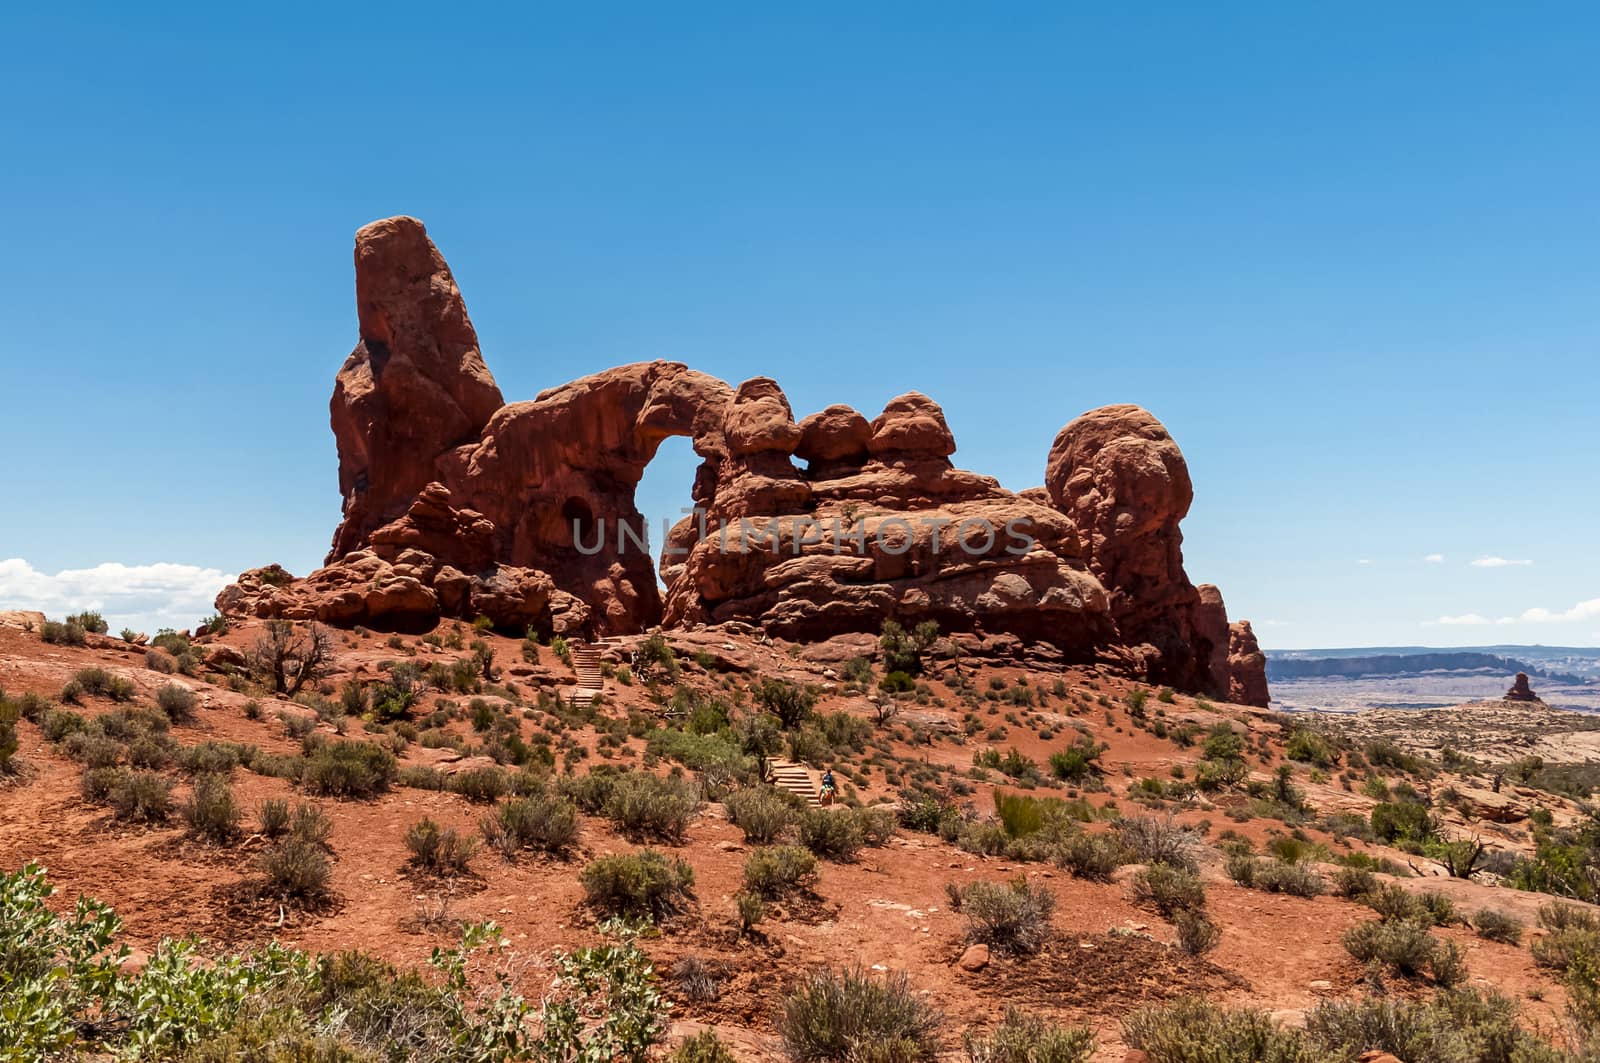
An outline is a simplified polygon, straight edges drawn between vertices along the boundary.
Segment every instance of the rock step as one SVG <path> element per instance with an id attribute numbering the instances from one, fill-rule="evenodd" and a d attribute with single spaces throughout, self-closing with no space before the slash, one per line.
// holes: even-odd
<path id="1" fill-rule="evenodd" d="M 569 703 L 575 705 L 585 704 L 605 690 L 604 676 L 601 669 L 602 651 L 598 646 L 573 642 L 569 647 L 569 663 L 577 678 L 577 685 L 568 695 Z"/>
<path id="2" fill-rule="evenodd" d="M 811 771 L 803 765 L 787 761 L 769 760 L 767 766 L 767 777 L 769 782 L 776 787 L 787 791 L 802 799 L 810 807 L 821 807 L 819 786 Z"/>

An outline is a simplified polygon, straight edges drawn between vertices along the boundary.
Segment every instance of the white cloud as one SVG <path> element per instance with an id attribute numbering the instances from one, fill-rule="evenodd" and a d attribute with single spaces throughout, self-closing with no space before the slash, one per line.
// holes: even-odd
<path id="1" fill-rule="evenodd" d="M 1585 621 L 1600 618 L 1600 597 L 1580 602 L 1568 609 L 1560 611 L 1554 611 L 1540 607 L 1531 608 L 1516 616 L 1504 617 L 1497 622 L 1506 624 L 1515 623 L 1564 623 Z"/>
<path id="2" fill-rule="evenodd" d="M 1486 625 L 1493 622 L 1488 618 L 1476 613 L 1469 613 L 1455 616 L 1442 616 L 1432 621 L 1425 621 L 1425 625 L 1466 626 Z"/>
<path id="3" fill-rule="evenodd" d="M 1358 559 L 1356 563 L 1359 565 L 1370 565 L 1373 563 L 1371 559 Z"/>
<path id="4" fill-rule="evenodd" d="M 1423 561 L 1430 563 L 1443 563 L 1446 559 L 1442 553 L 1434 553 L 1424 556 Z"/>
<path id="5" fill-rule="evenodd" d="M 151 633 L 162 627 L 185 628 L 214 612 L 215 595 L 237 576 L 214 569 L 174 563 L 139 565 L 105 562 L 92 568 L 63 570 L 52 575 L 41 572 L 21 558 L 0 560 L 0 609 L 34 609 L 55 617 L 87 609 L 102 612 L 114 632 L 124 626 Z"/>
<path id="6" fill-rule="evenodd" d="M 1515 560 L 1496 556 L 1482 556 L 1470 562 L 1471 566 L 1485 568 L 1496 568 L 1518 566 L 1531 566 L 1534 561 L 1526 559 Z"/>
<path id="7" fill-rule="evenodd" d="M 1281 620 L 1271 619 L 1267 619 L 1258 622 L 1255 626 L 1270 628 L 1276 628 L 1290 626 L 1290 622 Z"/>

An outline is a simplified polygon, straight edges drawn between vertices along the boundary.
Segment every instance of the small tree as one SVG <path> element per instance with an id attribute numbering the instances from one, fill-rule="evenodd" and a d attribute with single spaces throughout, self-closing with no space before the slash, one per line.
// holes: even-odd
<path id="1" fill-rule="evenodd" d="M 809 715 L 815 703 L 815 696 L 799 685 L 780 679 L 765 679 L 754 690 L 755 699 L 762 708 L 777 718 L 786 730 L 791 730 L 799 726 Z"/>
<path id="2" fill-rule="evenodd" d="M 919 624 L 909 633 L 895 619 L 884 620 L 881 630 L 880 645 L 883 656 L 884 669 L 886 673 L 903 672 L 911 676 L 919 675 L 923 669 L 922 657 L 937 639 L 940 631 L 934 621 L 925 621 Z"/>
<path id="3" fill-rule="evenodd" d="M 263 684 L 270 684 L 276 693 L 291 695 L 297 693 L 309 682 L 313 682 L 325 675 L 332 658 L 333 646 L 332 639 L 323 628 L 313 622 L 305 632 L 299 632 L 291 621 L 276 619 L 267 621 L 267 629 L 247 654 L 247 665 Z"/>

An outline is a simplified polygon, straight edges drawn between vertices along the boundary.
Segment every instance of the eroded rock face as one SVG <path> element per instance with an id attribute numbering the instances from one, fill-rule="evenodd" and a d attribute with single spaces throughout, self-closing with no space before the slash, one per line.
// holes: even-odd
<path id="1" fill-rule="evenodd" d="M 1113 405 L 1087 412 L 1060 430 L 1047 460 L 1045 490 L 1052 504 L 1069 516 L 1082 535 L 1090 571 L 1105 585 L 1120 641 L 1137 659 L 1150 679 L 1262 705 L 1266 704 L 1265 662 L 1247 625 L 1229 625 L 1220 591 L 1213 586 L 1194 587 L 1183 568 L 1181 522 L 1193 501 L 1193 487 L 1183 454 L 1160 421 L 1137 405 Z M 1249 698 L 1232 697 L 1236 691 L 1248 692 Z"/>
<path id="2" fill-rule="evenodd" d="M 344 500 L 344 518 L 336 532 L 329 562 L 358 547 L 375 528 L 400 516 L 424 485 L 439 478 L 433 466 L 441 453 L 475 438 L 504 400 L 480 353 L 476 334 L 450 270 L 418 219 L 398 217 L 372 223 L 357 232 L 355 254 L 359 341 L 337 375 L 329 410 L 339 456 L 339 487 Z"/>
<path id="3" fill-rule="evenodd" d="M 834 405 L 798 421 L 778 382 L 760 377 L 732 386 L 673 361 L 628 364 L 545 391 L 531 401 L 503 404 L 448 268 L 416 219 L 394 218 L 367 226 L 356 237 L 360 340 L 337 376 L 331 408 L 345 512 L 326 566 L 302 580 L 274 568 L 248 571 L 217 600 L 223 612 L 422 629 L 443 617 L 488 616 L 499 625 L 592 635 L 637 632 L 650 626 L 743 623 L 801 641 L 876 631 L 890 616 L 910 625 L 931 618 L 945 630 L 1052 661 L 1098 660 L 1192 689 L 1265 700 L 1264 670 L 1248 624 L 1229 624 L 1219 591 L 1191 586 L 1182 568 L 1180 523 L 1193 494 L 1183 456 L 1158 420 L 1136 406 L 1091 411 L 1062 430 L 1049 454 L 1046 486 L 1017 494 L 951 463 L 957 445 L 939 404 L 915 391 L 896 397 L 872 421 L 848 406 Z M 661 595 L 633 492 L 663 438 L 687 436 L 702 460 L 691 490 L 698 512 L 670 529 L 660 559 Z"/>
<path id="4" fill-rule="evenodd" d="M 1504 700 L 1524 702 L 1537 702 L 1541 700 L 1531 689 L 1529 676 L 1523 672 L 1518 672 L 1515 677 L 1513 685 L 1504 696 Z"/>

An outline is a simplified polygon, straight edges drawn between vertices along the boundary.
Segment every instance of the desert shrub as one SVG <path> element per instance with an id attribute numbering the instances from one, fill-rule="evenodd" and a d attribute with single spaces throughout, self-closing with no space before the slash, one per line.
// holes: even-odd
<path id="1" fill-rule="evenodd" d="M 21 710 L 19 705 L 11 700 L 0 697 L 0 776 L 10 775 L 16 772 L 15 756 L 19 747 L 16 731 L 16 725 L 21 718 Z"/>
<path id="2" fill-rule="evenodd" d="M 1425 923 L 1430 921 L 1426 906 L 1418 896 L 1393 883 L 1380 886 L 1365 893 L 1359 899 L 1378 914 L 1380 920 L 1385 922 L 1396 921 Z"/>
<path id="3" fill-rule="evenodd" d="M 1434 825 L 1426 807 L 1412 802 L 1383 802 L 1376 805 L 1371 812 L 1371 826 L 1376 836 L 1386 842 L 1408 841 L 1420 842 L 1434 834 Z"/>
<path id="4" fill-rule="evenodd" d="M 288 833 L 290 826 L 290 811 L 287 801 L 280 799 L 265 799 L 258 808 L 257 822 L 260 833 L 268 839 L 277 839 Z"/>
<path id="5" fill-rule="evenodd" d="M 862 821 L 847 808 L 810 808 L 803 811 L 799 824 L 800 842 L 812 852 L 827 859 L 842 862 L 851 862 L 866 842 Z"/>
<path id="6" fill-rule="evenodd" d="M 163 674 L 171 674 L 177 671 L 177 664 L 172 656 L 158 649 L 151 649 L 146 652 L 145 657 L 146 669 Z"/>
<path id="7" fill-rule="evenodd" d="M 1359 867 L 1342 867 L 1335 873 L 1333 891 L 1338 896 L 1350 899 L 1360 899 L 1378 890 L 1380 884 L 1371 870 Z"/>
<path id="8" fill-rule="evenodd" d="M 1205 906 L 1205 889 L 1195 873 L 1166 864 L 1150 864 L 1138 872 L 1131 881 L 1131 893 L 1135 903 L 1152 906 L 1168 919 L 1181 911 L 1199 911 Z"/>
<path id="9" fill-rule="evenodd" d="M 274 619 L 266 621 L 266 630 L 246 654 L 246 666 L 258 681 L 276 693 L 294 695 L 307 684 L 314 684 L 325 675 L 332 662 L 333 644 L 331 636 L 315 622 L 303 632 L 298 631 L 291 621 Z"/>
<path id="10" fill-rule="evenodd" d="M 716 966 L 697 955 L 689 954 L 679 958 L 673 966 L 673 977 L 682 996 L 687 999 L 700 1002 L 714 1001 L 720 998 L 720 985 Z"/>
<path id="11" fill-rule="evenodd" d="M 155 700 L 159 708 L 174 722 L 185 722 L 193 719 L 198 700 L 194 692 L 188 688 L 177 683 L 167 683 L 155 692 Z"/>
<path id="12" fill-rule="evenodd" d="M 1554 1063 L 1562 1057 L 1516 1026 L 1516 1003 L 1498 994 L 1462 988 L 1437 992 L 1431 1000 L 1410 1001 L 1400 997 L 1370 997 L 1361 1001 L 1326 1000 L 1307 1014 L 1305 1029 L 1307 1037 L 1330 1054 L 1351 1058 L 1358 1052 L 1387 1053 L 1417 1063 Z"/>
<path id="13" fill-rule="evenodd" d="M 745 888 L 767 899 L 778 899 L 801 889 L 808 888 L 816 879 L 816 857 L 804 847 L 790 845 L 777 845 L 758 848 L 751 853 L 744 866 Z"/>
<path id="14" fill-rule="evenodd" d="M 82 645 L 86 642 L 84 629 L 76 623 L 47 620 L 40 627 L 40 637 L 45 643 L 63 645 Z"/>
<path id="15" fill-rule="evenodd" d="M 1088 1063 L 1095 1051 L 1096 1042 L 1090 1027 L 1057 1027 L 1039 1017 L 1008 1006 L 1000 1023 L 985 1035 L 978 1035 L 970 1031 L 964 1035 L 964 1046 L 970 1063 Z"/>
<path id="16" fill-rule="evenodd" d="M 643 849 L 633 853 L 600 857 L 582 870 L 580 878 L 588 903 L 608 915 L 660 919 L 681 910 L 693 897 L 694 872 L 691 866 L 680 859 L 675 861 L 652 849 Z"/>
<path id="17" fill-rule="evenodd" d="M 41 731 L 45 739 L 53 743 L 62 742 L 71 734 L 87 730 L 88 722 L 83 716 L 70 710 L 53 710 L 46 713 L 40 720 Z"/>
<path id="18" fill-rule="evenodd" d="M 1020 877 L 1008 884 L 974 882 L 960 891 L 959 910 L 967 922 L 967 940 L 971 943 L 982 943 L 1006 952 L 1029 955 L 1038 952 L 1049 936 L 1056 897 L 1047 887 L 1030 885 L 1025 878 Z"/>
<path id="19" fill-rule="evenodd" d="M 260 859 L 260 866 L 265 876 L 265 889 L 271 894 L 282 898 L 315 901 L 327 894 L 332 873 L 331 864 L 324 848 L 320 845 L 292 834 L 287 839 L 264 852 Z"/>
<path id="20" fill-rule="evenodd" d="M 741 934 L 750 934 L 765 916 L 765 903 L 759 894 L 745 892 L 735 896 L 735 906 Z"/>
<path id="21" fill-rule="evenodd" d="M 430 818 L 424 818 L 408 828 L 404 840 L 411 857 L 410 862 L 419 868 L 441 874 L 458 874 L 465 873 L 476 850 L 476 844 L 473 838 L 461 834 L 453 827 L 443 828 Z"/>
<path id="22" fill-rule="evenodd" d="M 1327 891 L 1327 883 L 1315 870 L 1301 862 L 1278 859 L 1260 860 L 1246 854 L 1234 854 L 1227 860 L 1226 869 L 1230 877 L 1243 886 L 1268 892 L 1309 898 L 1319 896 Z"/>
<path id="23" fill-rule="evenodd" d="M 616 778 L 604 803 L 603 813 L 625 833 L 634 837 L 646 837 L 675 842 L 682 841 L 689 823 L 698 810 L 701 799 L 692 785 L 680 779 L 662 778 L 642 772 L 621 774 Z"/>
<path id="24" fill-rule="evenodd" d="M 1187 954 L 1197 956 L 1202 955 L 1212 950 L 1220 943 L 1221 929 L 1201 912 L 1189 910 L 1177 911 L 1174 917 L 1174 923 L 1179 947 Z"/>
<path id="25" fill-rule="evenodd" d="M 332 820 L 318 807 L 312 803 L 301 802 L 296 805 L 290 820 L 289 834 L 293 838 L 325 847 L 333 832 Z"/>
<path id="26" fill-rule="evenodd" d="M 524 848 L 558 854 L 567 851 L 576 841 L 578 832 L 577 809 L 571 802 L 556 796 L 538 794 L 525 798 L 514 799 L 503 804 L 492 817 L 486 818 L 482 827 L 485 837 L 510 860 Z"/>
<path id="27" fill-rule="evenodd" d="M 228 774 L 245 761 L 247 750 L 243 747 L 230 743 L 207 741 L 178 750 L 176 758 L 181 767 L 192 774 Z"/>
<path id="28" fill-rule="evenodd" d="M 1170 817 L 1139 816 L 1120 820 L 1117 825 L 1121 842 L 1134 861 L 1152 864 L 1161 864 L 1191 872 L 1198 871 L 1200 853 L 1203 846 L 1200 836 L 1194 831 L 1180 825 Z"/>
<path id="29" fill-rule="evenodd" d="M 1399 975 L 1410 978 L 1420 977 L 1425 971 L 1432 972 L 1435 981 L 1443 985 L 1454 985 L 1464 975 L 1459 948 L 1452 943 L 1433 937 L 1424 923 L 1397 920 L 1388 922 L 1378 921 L 1361 923 L 1347 930 L 1341 939 L 1346 950 L 1359 962 L 1378 962 Z"/>
<path id="30" fill-rule="evenodd" d="M 699 1033 L 685 1040 L 667 1057 L 668 1063 L 738 1063 L 738 1059 L 728 1047 L 720 1040 L 713 1029 L 704 1029 Z"/>
<path id="31" fill-rule="evenodd" d="M 424 765 L 412 765 L 400 766 L 396 776 L 396 785 L 409 788 L 433 791 L 445 791 L 449 785 L 449 776 L 435 768 Z"/>
<path id="32" fill-rule="evenodd" d="M 70 685 L 75 685 L 84 694 L 92 696 L 104 696 L 115 702 L 124 702 L 132 700 L 136 693 L 137 689 L 131 680 L 99 667 L 89 667 L 75 671 Z"/>
<path id="33" fill-rule="evenodd" d="M 1069 782 L 1081 782 L 1099 771 L 1098 762 L 1103 747 L 1084 736 L 1065 749 L 1052 753 L 1049 759 L 1051 773 L 1057 778 Z"/>
<path id="34" fill-rule="evenodd" d="M 646 745 L 647 752 L 666 759 L 677 761 L 690 770 L 720 781 L 753 779 L 755 775 L 755 759 L 744 752 L 737 738 L 730 732 L 697 734 L 675 728 L 664 728 L 651 733 Z"/>
<path id="35" fill-rule="evenodd" d="M 816 700 L 815 696 L 802 686 L 780 679 L 765 679 L 753 689 L 755 703 L 765 712 L 777 718 L 785 730 L 794 730 L 809 717 Z"/>
<path id="36" fill-rule="evenodd" d="M 1453 901 L 1445 895 L 1437 891 L 1423 891 L 1416 896 L 1429 922 L 1436 926 L 1448 926 L 1462 921 Z"/>
<path id="37" fill-rule="evenodd" d="M 1301 725 L 1293 728 L 1285 747 L 1285 755 L 1288 759 L 1310 763 L 1319 768 L 1326 769 L 1331 767 L 1337 762 L 1339 755 L 1338 748 L 1328 736 L 1309 727 Z"/>
<path id="38" fill-rule="evenodd" d="M 348 798 L 367 798 L 387 791 L 393 784 L 397 770 L 397 759 L 389 750 L 373 743 L 353 740 L 336 740 L 318 743 L 309 751 L 300 780 L 306 791 L 315 795 Z"/>
<path id="39" fill-rule="evenodd" d="M 493 803 L 510 791 L 510 782 L 505 771 L 498 767 L 486 766 L 457 773 L 448 777 L 446 789 L 476 803 Z"/>
<path id="40" fill-rule="evenodd" d="M 1152 1063 L 1324 1063 L 1324 1055 L 1313 1049 L 1299 1032 L 1278 1027 L 1265 1012 L 1249 1009 L 1229 1010 L 1199 997 L 1183 997 L 1172 1003 L 1140 1009 L 1123 1020 L 1124 1039 L 1129 1046 L 1144 1051 Z"/>
<path id="41" fill-rule="evenodd" d="M 102 614 L 96 611 L 84 611 L 66 618 L 66 624 L 75 625 L 86 632 L 98 634 L 106 634 L 109 630 L 108 622 L 103 618 Z"/>
<path id="42" fill-rule="evenodd" d="M 158 773 L 141 771 L 123 771 L 110 789 L 107 798 L 117 819 L 122 821 L 157 824 L 166 822 L 171 812 L 171 781 Z"/>
<path id="43" fill-rule="evenodd" d="M 920 995 L 912 990 L 903 971 L 876 978 L 857 967 L 841 971 L 821 970 L 810 973 L 784 1001 L 778 1025 L 790 1056 L 801 1063 L 878 1063 L 930 1063 L 939 1055 L 942 1015 Z"/>
<path id="44" fill-rule="evenodd" d="M 746 843 L 767 844 L 776 840 L 799 820 L 803 806 L 795 796 L 775 787 L 763 786 L 729 793 L 723 800 L 730 821 L 742 830 Z"/>
<path id="45" fill-rule="evenodd" d="M 243 814 L 236 800 L 231 786 L 225 776 L 217 774 L 205 774 L 196 779 L 192 795 L 182 807 L 182 814 L 191 833 L 215 844 L 224 845 L 231 843 L 237 836 Z"/>
<path id="46" fill-rule="evenodd" d="M 1057 863 L 1077 877 L 1098 881 L 1108 881 L 1115 870 L 1125 862 L 1123 848 L 1117 838 L 1109 834 L 1080 831 L 1066 836 L 1055 848 L 1054 857 Z"/>
<path id="47" fill-rule="evenodd" d="M 101 733 L 86 730 L 69 734 L 62 744 L 62 749 L 69 757 L 90 769 L 112 767 L 120 764 L 128 748 L 124 744 Z"/>
<path id="48" fill-rule="evenodd" d="M 624 774 L 612 765 L 600 765 L 584 775 L 564 776 L 556 782 L 558 793 L 572 801 L 582 812 L 593 815 L 602 814 L 618 779 Z"/>

